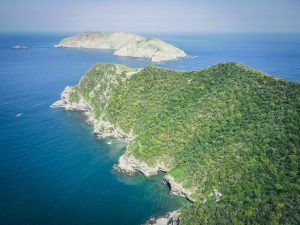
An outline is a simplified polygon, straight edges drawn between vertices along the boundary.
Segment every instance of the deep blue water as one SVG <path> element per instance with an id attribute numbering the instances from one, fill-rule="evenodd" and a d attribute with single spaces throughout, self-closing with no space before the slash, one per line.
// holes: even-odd
<path id="1" fill-rule="evenodd" d="M 187 202 L 179 197 L 170 196 L 166 186 L 160 183 L 160 177 L 146 178 L 141 175 L 129 177 L 113 172 L 112 167 L 124 149 L 124 145 L 114 140 L 112 145 L 106 145 L 107 140 L 100 141 L 95 138 L 90 127 L 84 121 L 79 113 L 49 108 L 52 102 L 58 99 L 61 92 L 66 85 L 74 85 L 94 63 L 119 63 L 134 67 L 143 67 L 151 63 L 147 60 L 112 56 L 110 51 L 66 49 L 58 49 L 51 47 L 67 34 L 15 34 L 1 33 L 0 38 L 0 180 L 0 224 L 39 224 L 43 225 L 92 224 L 104 225 L 109 224 L 136 225 L 146 221 L 151 216 L 159 215 L 182 206 Z M 219 62 L 233 61 L 242 63 L 276 76 L 300 82 L 300 34 L 205 34 L 163 35 L 152 35 L 173 43 L 193 57 L 158 65 L 163 67 L 187 70 L 204 68 Z M 25 45 L 30 49 L 10 49 L 14 45 Z M 19 113 L 23 113 L 20 117 L 15 117 Z"/>

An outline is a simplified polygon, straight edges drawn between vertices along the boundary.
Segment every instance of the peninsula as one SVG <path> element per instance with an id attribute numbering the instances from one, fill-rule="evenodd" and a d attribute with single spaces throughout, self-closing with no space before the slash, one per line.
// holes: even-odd
<path id="1" fill-rule="evenodd" d="M 113 168 L 131 175 L 138 171 L 147 176 L 155 175 L 160 171 L 166 172 L 164 180 L 168 185 L 172 193 L 188 198 L 193 204 L 149 223 L 187 224 L 191 225 L 200 224 L 299 224 L 300 181 L 299 176 L 300 140 L 300 84 L 279 79 L 237 63 L 226 63 L 217 65 L 198 71 L 180 71 L 168 70 L 150 66 L 143 69 L 130 68 L 122 65 L 102 64 L 93 66 L 76 86 L 66 87 L 61 95 L 61 99 L 54 103 L 51 107 L 61 107 L 67 110 L 79 110 L 85 113 L 94 127 L 95 134 L 101 138 L 111 136 L 127 142 L 127 149 Z"/>
<path id="2" fill-rule="evenodd" d="M 85 32 L 77 35 L 66 38 L 61 41 L 55 47 L 77 48 L 100 49 L 109 49 L 114 50 L 114 55 L 119 56 L 126 56 L 131 57 L 144 58 L 149 59 L 154 62 L 161 62 L 171 60 L 175 60 L 179 58 L 187 56 L 185 52 L 170 44 L 158 39 L 150 38 L 146 38 L 139 35 L 128 33 L 115 33 L 109 34 L 98 32 Z"/>

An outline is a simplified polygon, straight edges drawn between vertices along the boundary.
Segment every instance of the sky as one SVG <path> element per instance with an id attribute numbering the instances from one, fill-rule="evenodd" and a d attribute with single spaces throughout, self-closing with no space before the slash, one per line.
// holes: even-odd
<path id="1" fill-rule="evenodd" d="M 90 31 L 117 32 L 300 32 L 300 0 L 0 0 L 0 32 L 8 31 L 33 32 L 67 32 Z"/>

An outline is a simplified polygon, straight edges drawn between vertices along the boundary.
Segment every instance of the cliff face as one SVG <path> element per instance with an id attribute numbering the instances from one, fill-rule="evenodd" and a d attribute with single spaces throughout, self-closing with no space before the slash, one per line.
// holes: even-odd
<path id="1" fill-rule="evenodd" d="M 154 175 L 161 171 L 167 172 L 164 181 L 170 188 L 171 193 L 181 195 L 195 202 L 192 206 L 182 210 L 179 223 L 188 224 L 222 224 L 229 221 L 239 223 L 264 224 L 268 223 L 297 224 L 299 216 L 298 205 L 300 196 L 297 190 L 300 175 L 298 169 L 300 154 L 300 122 L 299 118 L 300 100 L 300 84 L 274 78 L 253 69 L 234 63 L 216 65 L 200 71 L 182 72 L 149 67 L 142 69 L 135 69 L 120 65 L 96 65 L 81 79 L 78 85 L 65 88 L 60 100 L 53 104 L 53 107 L 61 107 L 71 110 L 80 110 L 88 115 L 90 122 L 94 125 L 95 133 L 100 137 L 112 136 L 128 142 L 126 151 L 114 169 L 133 175 L 138 170 L 147 176 Z"/>
<path id="2" fill-rule="evenodd" d="M 128 142 L 133 139 L 133 134 L 127 134 L 121 129 L 110 123 L 107 119 L 106 109 L 113 90 L 121 85 L 131 76 L 139 71 L 141 69 L 135 69 L 120 65 L 113 65 L 108 64 L 104 65 L 97 65 L 90 69 L 86 75 L 80 81 L 79 85 L 71 87 L 67 86 L 61 94 L 61 99 L 53 103 L 51 107 L 56 108 L 64 108 L 67 110 L 74 110 L 81 111 L 85 113 L 89 122 L 94 126 L 94 133 L 100 138 L 111 136 L 124 141 Z"/>
<path id="3" fill-rule="evenodd" d="M 149 59 L 154 62 L 160 62 L 170 60 L 175 60 L 181 57 L 185 57 L 186 53 L 172 45 L 158 39 L 146 38 L 138 35 L 127 33 L 118 33 L 108 34 L 97 32 L 87 32 L 63 39 L 56 47 L 80 48 L 103 49 L 111 49 L 115 50 L 113 55 L 121 56 L 136 57 L 141 58 L 145 58 Z"/>

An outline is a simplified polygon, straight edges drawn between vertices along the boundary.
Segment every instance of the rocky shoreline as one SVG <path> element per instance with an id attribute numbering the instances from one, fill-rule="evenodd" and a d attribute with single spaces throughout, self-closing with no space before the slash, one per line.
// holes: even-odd
<path id="1" fill-rule="evenodd" d="M 70 98 L 70 94 L 73 92 L 72 87 L 66 87 L 61 94 L 61 99 L 53 103 L 50 107 L 55 108 L 64 108 L 65 110 L 76 111 L 82 112 L 86 118 L 86 121 L 94 127 L 94 133 L 98 139 L 102 139 L 108 137 L 112 137 L 129 144 L 135 138 L 134 135 L 125 133 L 123 130 L 118 127 L 116 127 L 107 121 L 98 121 L 93 115 L 91 107 L 82 98 L 76 103 L 71 103 Z M 131 176 L 139 172 L 143 174 L 148 177 L 156 175 L 160 172 L 165 172 L 166 174 L 169 170 L 166 166 L 162 164 L 158 164 L 154 166 L 150 166 L 145 163 L 138 160 L 131 155 L 125 151 L 125 153 L 119 158 L 118 163 L 113 166 L 114 170 L 125 174 Z M 192 191 L 184 188 L 182 184 L 175 181 L 173 177 L 167 175 L 163 177 L 163 181 L 169 188 L 171 194 L 181 196 L 192 202 L 194 201 L 192 197 Z M 148 221 L 147 224 L 160 225 L 178 225 L 180 221 L 178 216 L 180 215 L 178 211 L 173 211 L 175 212 L 170 212 L 163 216 L 155 219 L 153 218 Z"/>
<path id="2" fill-rule="evenodd" d="M 113 166 L 113 169 L 119 172 L 121 172 L 127 175 L 131 176 L 139 172 L 143 174 L 148 177 L 156 175 L 160 172 L 162 172 L 166 173 L 169 171 L 167 167 L 163 165 L 158 164 L 158 165 L 150 167 L 147 164 L 136 159 L 131 155 L 127 155 L 126 153 L 120 157 L 118 161 L 118 163 Z M 192 196 L 192 190 L 190 190 L 186 188 L 180 183 L 176 182 L 174 178 L 168 175 L 166 175 L 165 177 L 164 175 L 162 182 L 166 184 L 170 190 L 170 194 L 177 195 L 185 198 L 191 202 L 195 202 Z"/>
<path id="3" fill-rule="evenodd" d="M 192 196 L 192 190 L 190 190 L 184 187 L 183 186 L 182 184 L 175 181 L 174 178 L 168 175 L 166 175 L 165 177 L 164 175 L 163 181 L 169 188 L 171 194 L 181 196 L 185 198 L 191 202 L 194 202 L 194 200 Z"/>
<path id="4" fill-rule="evenodd" d="M 180 211 L 178 210 L 176 211 L 168 212 L 168 213 L 162 216 L 154 218 L 150 218 L 145 224 L 142 225 L 179 225 L 180 223 Z"/>
<path id="5" fill-rule="evenodd" d="M 134 139 L 134 135 L 127 134 L 119 128 L 114 126 L 110 122 L 106 121 L 100 121 L 96 119 L 95 118 L 89 105 L 81 97 L 78 103 L 71 103 L 70 100 L 70 94 L 73 92 L 72 87 L 67 86 L 61 94 L 61 99 L 57 100 L 49 107 L 54 108 L 64 108 L 65 110 L 74 111 L 78 111 L 83 113 L 85 117 L 87 122 L 93 126 L 96 137 L 100 139 L 103 139 L 107 137 L 112 137 L 124 142 L 128 143 Z"/>
<path id="6" fill-rule="evenodd" d="M 145 163 L 138 160 L 131 155 L 129 155 L 125 153 L 125 154 L 120 157 L 117 164 L 114 165 L 114 169 L 120 172 L 124 173 L 128 175 L 132 175 L 138 172 L 140 172 L 146 176 L 148 177 L 151 176 L 156 175 L 160 172 L 168 172 L 168 169 L 163 165 L 149 166 Z"/>

